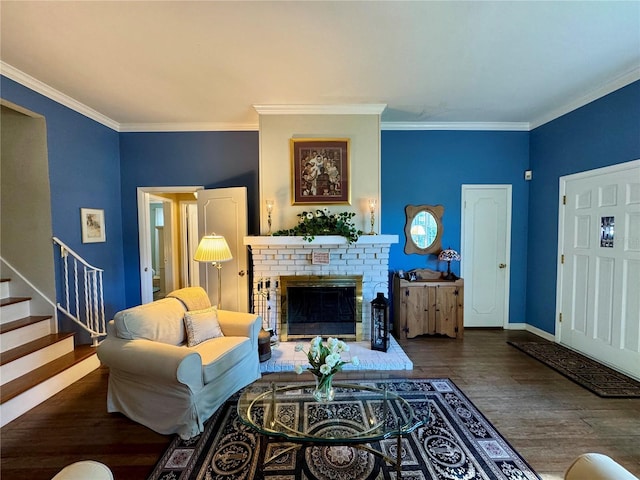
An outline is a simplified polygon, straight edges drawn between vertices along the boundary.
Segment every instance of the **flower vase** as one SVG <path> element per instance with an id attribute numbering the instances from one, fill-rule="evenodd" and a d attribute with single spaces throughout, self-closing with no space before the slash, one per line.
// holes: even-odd
<path id="1" fill-rule="evenodd" d="M 330 375 L 314 376 L 316 386 L 314 391 L 313 396 L 315 400 L 321 403 L 327 403 L 333 400 L 335 396 L 335 392 L 332 384 L 333 374 Z"/>

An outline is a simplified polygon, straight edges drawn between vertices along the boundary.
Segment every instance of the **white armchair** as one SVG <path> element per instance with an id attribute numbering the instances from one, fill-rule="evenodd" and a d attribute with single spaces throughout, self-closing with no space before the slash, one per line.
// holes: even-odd
<path id="1" fill-rule="evenodd" d="M 110 369 L 107 404 L 108 412 L 120 412 L 132 419 L 162 434 L 176 433 L 186 440 L 202 432 L 204 423 L 229 396 L 260 377 L 258 350 L 258 336 L 261 326 L 261 317 L 251 314 L 220 310 L 213 307 L 198 311 L 188 310 L 186 305 L 201 307 L 209 302 L 206 292 L 199 287 L 173 291 L 170 297 L 119 312 L 108 325 L 108 335 L 98 348 L 98 358 Z M 191 325 L 192 333 L 202 338 L 203 327 L 206 331 L 212 321 L 218 323 L 222 334 L 189 347 L 190 335 L 185 330 L 185 317 L 195 318 L 203 317 Z M 200 302 L 188 302 L 196 296 Z"/>

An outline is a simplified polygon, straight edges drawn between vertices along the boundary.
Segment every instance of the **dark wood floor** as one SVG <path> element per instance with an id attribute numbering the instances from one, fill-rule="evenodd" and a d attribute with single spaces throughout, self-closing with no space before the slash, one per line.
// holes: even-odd
<path id="1" fill-rule="evenodd" d="M 420 378 L 451 378 L 544 479 L 561 479 L 565 469 L 576 456 L 585 452 L 599 452 L 610 455 L 635 474 L 640 476 L 640 399 L 601 399 L 507 344 L 507 340 L 538 339 L 527 332 L 466 329 L 462 341 L 436 337 L 423 337 L 400 343 L 414 363 L 414 371 L 340 373 L 343 378 L 377 378 L 406 376 Z M 7 479 L 48 480 L 67 464 L 84 459 L 93 459 L 105 463 L 112 469 L 117 480 L 145 479 L 169 443 L 170 437 L 157 434 L 118 414 L 106 414 L 107 369 L 102 367 L 0 430 L 1 454 L 0 474 Z M 274 379 L 300 379 L 293 373 L 268 375 Z"/>

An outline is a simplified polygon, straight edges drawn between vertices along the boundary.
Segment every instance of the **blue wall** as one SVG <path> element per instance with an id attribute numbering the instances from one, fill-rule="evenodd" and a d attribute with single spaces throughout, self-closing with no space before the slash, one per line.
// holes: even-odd
<path id="1" fill-rule="evenodd" d="M 442 245 L 460 251 L 461 239 L 461 184 L 512 184 L 512 226 L 510 304 L 510 321 L 517 323 L 524 322 L 527 257 L 527 220 L 529 183 L 523 180 L 524 171 L 529 168 L 529 132 L 453 131 L 382 131 L 382 234 L 398 234 L 401 243 L 392 246 L 390 252 L 390 269 L 395 271 L 399 269 L 427 268 L 443 270 L 445 265 L 438 262 L 436 255 L 404 254 L 404 244 L 405 206 L 423 204 L 444 205 Z M 453 262 L 452 271 L 459 275 L 459 263 Z"/>
<path id="2" fill-rule="evenodd" d="M 124 238 L 124 256 L 126 283 L 126 302 L 128 306 L 139 304 L 141 300 L 140 284 L 137 205 L 137 187 L 172 186 L 189 186 L 202 185 L 207 188 L 246 186 L 248 199 L 249 234 L 257 234 L 259 213 L 258 168 L 258 132 L 170 132 L 166 133 L 124 133 L 120 135 L 122 208 L 122 218 Z"/>
<path id="3" fill-rule="evenodd" d="M 530 135 L 531 150 L 530 155 L 533 178 L 531 184 L 529 204 L 529 230 L 528 255 L 530 259 L 527 280 L 527 323 L 551 333 L 555 331 L 556 272 L 558 237 L 558 210 L 559 180 L 561 176 L 634 160 L 640 158 L 640 81 L 638 81 L 533 130 Z"/>
<path id="4" fill-rule="evenodd" d="M 392 270 L 425 267 L 443 269 L 434 258 L 404 254 L 404 207 L 408 204 L 440 204 L 445 207 L 443 245 L 460 250 L 461 184 L 512 184 L 513 191 L 512 246 L 510 322 L 526 322 L 550 333 L 554 332 L 557 241 L 558 186 L 560 176 L 640 158 L 640 81 L 635 83 L 529 132 L 407 131 L 382 131 L 382 233 L 399 235 L 400 243 L 391 247 L 390 266 Z M 244 186 L 248 188 L 249 234 L 258 233 L 258 132 L 118 133 L 2 76 L 0 85 L 2 98 L 46 117 L 51 184 L 53 232 L 90 262 L 105 269 L 105 294 L 107 315 L 140 301 L 136 187 L 203 185 L 207 188 Z M 105 209 L 107 243 L 81 244 L 79 212 L 81 207 Z M 533 182 L 524 182 L 523 171 L 530 168 L 534 171 Z M 451 267 L 459 275 L 459 263 Z"/>
<path id="5" fill-rule="evenodd" d="M 118 133 L 5 77 L 0 77 L 1 98 L 46 117 L 53 233 L 90 263 L 105 270 L 104 279 L 105 308 L 108 318 L 123 307 L 125 300 L 123 288 L 124 279 L 122 240 L 119 137 Z M 105 209 L 106 243 L 82 244 L 81 239 L 80 208 Z M 76 330 L 75 325 L 61 318 L 61 329 Z M 59 276 L 56 278 L 58 296 L 61 296 Z"/>

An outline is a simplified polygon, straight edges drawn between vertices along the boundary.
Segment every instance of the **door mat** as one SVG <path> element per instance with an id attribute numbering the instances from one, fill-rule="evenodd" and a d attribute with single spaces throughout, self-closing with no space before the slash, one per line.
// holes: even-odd
<path id="1" fill-rule="evenodd" d="M 180 480 L 211 479 L 240 480 L 341 480 L 396 479 L 395 467 L 378 456 L 353 446 L 327 445 L 312 445 L 285 453 L 265 466 L 259 455 L 262 442 L 268 442 L 264 449 L 268 452 L 279 451 L 290 445 L 286 442 L 262 436 L 239 421 L 236 408 L 238 393 L 219 409 L 205 425 L 204 433 L 188 441 L 183 441 L 176 435 L 149 477 L 149 480 Z M 429 408 L 429 423 L 402 438 L 402 478 L 447 480 L 456 479 L 511 480 L 537 480 L 541 479 L 520 455 L 509 444 L 450 379 L 397 379 L 393 380 L 361 380 L 360 383 L 397 392 L 418 411 Z M 301 389 L 300 394 L 291 398 L 291 415 L 303 408 L 312 408 L 311 390 Z M 366 445 L 394 457 L 397 443 L 395 437 Z M 255 382 L 249 388 L 270 388 L 270 381 Z M 344 407 L 337 399 L 326 407 L 338 410 Z M 374 408 L 372 404 L 361 408 Z"/>
<path id="2" fill-rule="evenodd" d="M 559 344 L 551 342 L 514 342 L 508 341 L 507 343 L 545 364 L 585 388 L 601 397 L 610 398 L 640 398 L 640 382 Z"/>

